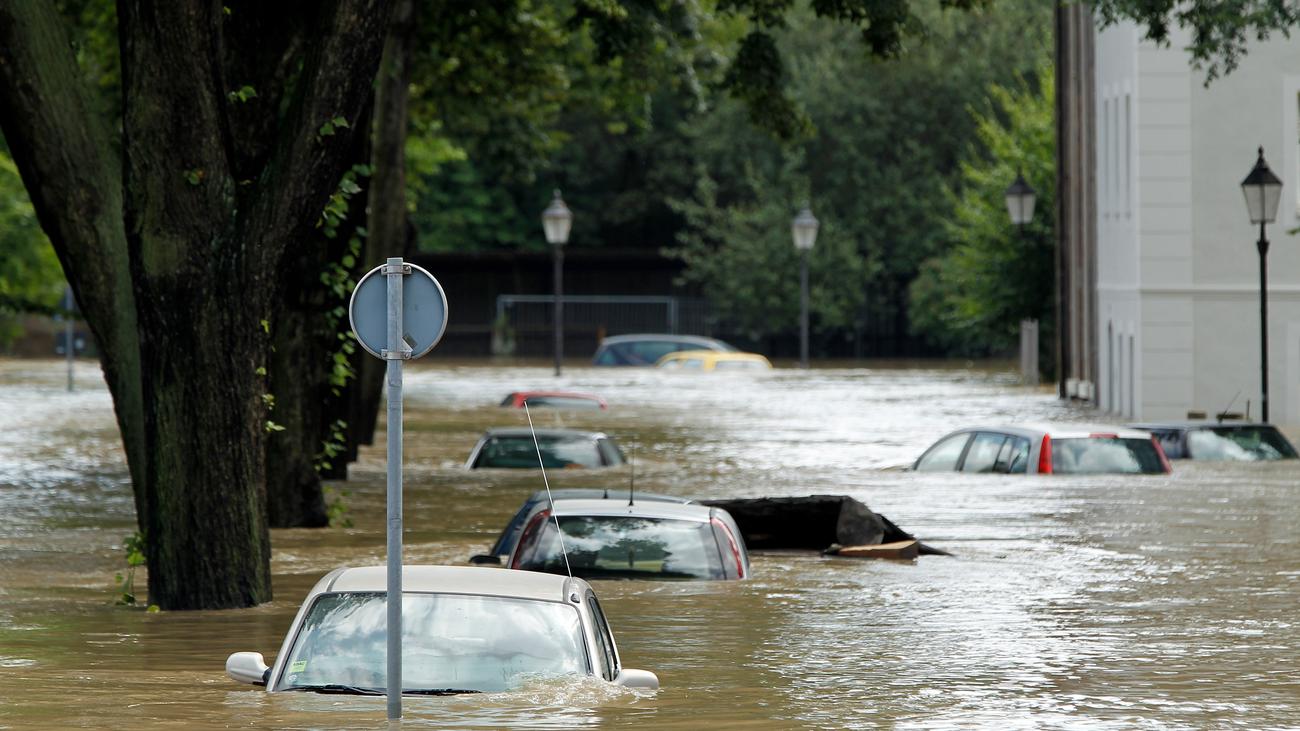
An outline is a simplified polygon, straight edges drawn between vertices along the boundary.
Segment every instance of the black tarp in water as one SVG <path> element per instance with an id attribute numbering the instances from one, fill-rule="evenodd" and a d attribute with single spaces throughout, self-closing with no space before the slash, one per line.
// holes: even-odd
<path id="1" fill-rule="evenodd" d="M 699 502 L 727 510 L 735 520 L 749 548 L 754 550 L 773 549 L 801 549 L 823 551 L 835 544 L 842 546 L 876 545 L 915 539 L 884 516 L 873 512 L 866 505 L 851 497 L 840 495 L 814 495 L 799 497 L 754 498 L 705 500 Z M 946 552 L 920 544 L 921 554 L 946 555 Z"/>

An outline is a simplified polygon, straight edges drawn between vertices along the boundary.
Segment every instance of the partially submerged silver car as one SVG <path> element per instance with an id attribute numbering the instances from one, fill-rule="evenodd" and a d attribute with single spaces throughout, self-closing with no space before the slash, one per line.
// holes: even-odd
<path id="1" fill-rule="evenodd" d="M 969 427 L 949 433 L 924 452 L 913 465 L 914 470 L 922 472 L 956 471 L 982 473 L 1032 474 L 1169 473 L 1170 466 L 1160 444 L 1147 432 L 1125 427 L 1068 423 L 1064 424 L 1031 424 Z"/>
<path id="2" fill-rule="evenodd" d="M 426 695 L 507 691 L 538 679 L 591 674 L 623 687 L 657 689 L 659 684 L 654 673 L 622 667 L 611 631 L 592 588 L 583 579 L 540 573 L 475 567 L 409 566 L 403 567 L 403 694 Z M 263 686 L 271 692 L 296 691 L 377 695 L 386 693 L 386 567 L 339 568 L 323 577 L 309 593 L 289 630 L 273 665 L 268 668 L 260 652 L 232 653 L 225 666 L 229 676 L 238 681 Z"/>
<path id="3" fill-rule="evenodd" d="M 724 509 L 704 505 L 645 500 L 633 501 L 610 499 L 561 499 L 535 505 L 506 564 L 511 568 L 562 574 L 568 572 L 590 579 L 675 579 L 694 580 L 745 579 L 751 571 L 745 540 L 733 519 Z"/>

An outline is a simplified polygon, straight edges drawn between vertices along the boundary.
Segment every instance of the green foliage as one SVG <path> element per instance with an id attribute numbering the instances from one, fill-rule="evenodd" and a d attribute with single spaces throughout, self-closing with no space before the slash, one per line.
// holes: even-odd
<path id="1" fill-rule="evenodd" d="M 324 309 L 326 332 L 335 333 L 339 345 L 329 356 L 331 365 L 328 379 L 332 394 L 336 397 L 341 396 L 343 386 L 357 375 L 350 361 L 356 350 L 355 337 L 348 328 L 341 326 L 347 314 L 344 304 L 357 284 L 353 276 L 362 247 L 363 239 L 369 234 L 365 226 L 353 226 L 344 252 L 338 261 L 329 262 L 319 276 L 328 296 L 335 301 Z M 352 199 L 363 191 L 357 179 L 370 176 L 372 171 L 369 165 L 354 165 L 342 178 L 337 189 L 332 195 L 318 223 L 324 236 L 329 239 L 337 238 L 347 219 Z"/>
<path id="2" fill-rule="evenodd" d="M 340 116 L 336 116 L 324 122 L 318 131 L 318 137 L 324 137 L 333 136 L 338 128 L 348 128 L 349 125 L 346 119 Z"/>
<path id="3" fill-rule="evenodd" d="M 323 489 L 326 502 L 326 514 L 330 527 L 336 527 L 349 528 L 353 527 L 353 522 L 348 515 L 346 500 L 352 493 L 348 490 L 330 485 L 326 485 Z"/>
<path id="4" fill-rule="evenodd" d="M 123 546 L 127 568 L 125 573 L 120 572 L 116 574 L 115 578 L 119 592 L 116 603 L 120 605 L 135 605 L 137 601 L 134 584 L 135 572 L 138 567 L 146 564 L 145 550 L 146 546 L 144 534 L 138 531 L 125 538 Z"/>
<path id="5" fill-rule="evenodd" d="M 41 228 L 15 165 L 0 139 L 0 347 L 4 347 L 22 332 L 15 315 L 27 312 L 54 312 L 59 305 L 65 286 L 61 267 L 53 249 Z"/>
<path id="6" fill-rule="evenodd" d="M 744 201 L 724 207 L 718 204 L 716 183 L 703 173 L 693 198 L 675 203 L 688 223 L 671 253 L 686 263 L 684 280 L 708 291 L 716 313 L 728 324 L 756 339 L 768 334 L 788 331 L 797 327 L 800 304 L 799 255 L 791 244 L 789 224 L 794 212 L 782 201 L 797 200 L 801 179 L 791 164 L 783 173 L 781 195 L 759 194 L 757 179 L 751 176 L 751 195 Z M 870 264 L 858 255 L 851 240 L 842 235 L 833 221 L 824 222 L 810 257 L 810 319 L 815 329 L 847 329 L 864 302 Z"/>
<path id="7" fill-rule="evenodd" d="M 238 89 L 228 93 L 228 99 L 232 102 L 244 102 L 257 97 L 256 91 L 252 86 L 244 85 Z"/>
<path id="8" fill-rule="evenodd" d="M 1093 0 L 1091 4 L 1097 16 L 1107 25 L 1126 19 L 1132 20 L 1145 27 L 1147 38 L 1168 46 L 1171 30 L 1175 27 L 1185 29 L 1190 37 L 1187 49 L 1190 53 L 1193 65 L 1204 70 L 1208 81 L 1234 70 L 1245 53 L 1247 44 L 1255 40 L 1264 40 L 1277 31 L 1288 38 L 1291 29 L 1300 24 L 1300 5 L 1282 0 Z"/>
<path id="9" fill-rule="evenodd" d="M 749 267 L 726 272 L 712 265 L 697 241 L 744 235 L 745 243 L 727 242 L 726 247 L 758 246 L 757 237 L 767 236 L 773 255 L 784 246 L 786 262 L 771 261 L 787 278 L 797 275 L 788 222 L 801 198 L 808 197 L 825 227 L 813 251 L 812 306 L 828 308 L 813 318 L 814 329 L 848 335 L 865 330 L 870 322 L 901 320 L 908 287 L 924 261 L 951 246 L 945 223 L 952 205 L 948 190 L 959 186 L 959 161 L 977 139 L 977 121 L 964 110 L 984 104 L 989 84 L 1012 80 L 1018 72 L 1032 78 L 1050 54 L 1051 8 L 1031 1 L 1003 0 L 986 12 L 960 15 L 918 10 L 928 34 L 924 42 L 908 47 L 902 57 L 886 63 L 863 54 L 851 30 L 800 13 L 789 15 L 778 37 L 789 69 L 790 91 L 817 126 L 811 137 L 783 145 L 747 122 L 748 108 L 728 101 L 683 123 L 682 135 L 656 151 L 673 165 L 682 154 L 695 157 L 694 170 L 710 179 L 719 216 L 686 215 L 678 240 L 686 243 L 687 280 L 700 284 L 716 306 L 728 311 L 765 306 L 743 298 L 766 287 L 730 285 L 720 289 L 719 278 L 759 278 Z M 781 317 L 765 317 L 765 333 L 790 332 L 790 310 Z M 700 203 L 697 184 L 675 197 Z M 757 230 L 756 210 L 767 210 L 766 234 Z M 854 267 L 838 262 L 851 254 L 862 262 Z M 742 300 L 721 304 L 719 291 Z M 845 247 L 843 252 L 827 252 L 822 245 Z M 789 308 L 797 307 L 797 298 L 787 296 Z"/>
<path id="10" fill-rule="evenodd" d="M 346 437 L 348 424 L 345 420 L 340 419 L 334 421 L 329 428 L 329 434 L 326 439 L 322 440 L 322 450 L 316 454 L 314 460 L 314 468 L 318 473 L 332 468 L 331 461 L 346 451 L 347 447 Z"/>
<path id="11" fill-rule="evenodd" d="M 1038 72 L 1038 85 L 1023 80 L 1012 86 L 994 86 L 989 90 L 990 102 L 970 112 L 976 121 L 979 145 L 971 148 L 960 166 L 960 180 L 950 195 L 949 215 L 943 228 L 951 247 L 942 255 L 927 261 L 911 287 L 912 328 L 955 350 L 978 354 L 1010 349 L 1015 344 L 1021 318 L 1035 318 L 1050 332 L 1053 313 L 1053 241 L 1055 189 L 1054 140 L 1054 91 L 1049 67 Z M 1034 219 L 1020 232 L 1010 222 L 1003 193 L 1020 172 L 1038 194 Z M 1046 335 L 1039 342 L 1051 342 Z"/>

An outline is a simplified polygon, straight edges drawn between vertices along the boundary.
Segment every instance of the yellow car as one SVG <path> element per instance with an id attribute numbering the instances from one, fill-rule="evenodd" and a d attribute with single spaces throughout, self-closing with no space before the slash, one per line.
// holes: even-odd
<path id="1" fill-rule="evenodd" d="M 741 371 L 770 370 L 772 366 L 768 360 L 760 354 L 740 352 L 724 352 L 701 350 L 669 352 L 657 361 L 656 366 L 661 369 L 691 371 Z"/>

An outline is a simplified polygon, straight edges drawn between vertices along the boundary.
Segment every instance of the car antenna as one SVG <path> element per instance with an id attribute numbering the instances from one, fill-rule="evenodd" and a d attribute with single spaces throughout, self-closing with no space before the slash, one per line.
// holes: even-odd
<path id="1" fill-rule="evenodd" d="M 1216 414 L 1216 418 L 1219 423 L 1223 422 L 1228 414 L 1228 411 L 1240 395 L 1241 391 L 1239 389 L 1224 409 Z"/>
<path id="2" fill-rule="evenodd" d="M 552 517 L 557 529 L 557 534 L 565 564 L 566 572 L 571 579 L 573 577 L 560 525 L 555 510 L 554 502 L 546 475 L 540 448 L 527 402 L 525 400 L 524 405 L 525 411 L 529 424 L 530 430 L 537 454 Z"/>
<path id="3" fill-rule="evenodd" d="M 635 442 L 631 442 L 630 445 L 630 460 L 629 458 L 630 468 L 629 501 L 627 506 L 634 506 L 634 500 L 635 466 Z"/>

